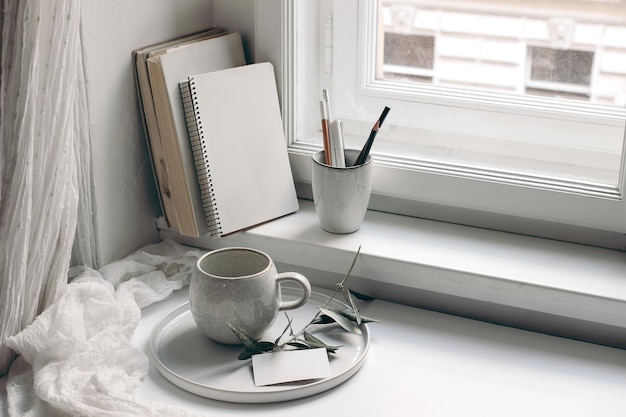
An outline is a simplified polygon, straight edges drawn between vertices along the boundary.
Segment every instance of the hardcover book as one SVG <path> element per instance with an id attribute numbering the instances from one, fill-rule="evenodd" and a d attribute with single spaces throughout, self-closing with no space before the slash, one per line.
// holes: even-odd
<path id="1" fill-rule="evenodd" d="M 187 130 L 179 87 L 180 81 L 193 74 L 217 71 L 244 65 L 245 61 L 242 41 L 239 32 L 230 32 L 169 48 L 165 53 L 148 56 L 147 63 L 155 113 L 162 151 L 167 168 L 167 178 L 169 182 L 169 192 L 175 209 L 177 230 L 183 235 L 196 237 L 208 233 L 209 228 L 205 219 L 195 167 Z"/>
<path id="2" fill-rule="evenodd" d="M 213 28 L 208 30 L 137 49 L 133 51 L 134 74 L 140 113 L 151 159 L 154 177 L 158 190 L 158 194 L 164 219 L 167 227 L 177 229 L 176 212 L 169 181 L 167 164 L 160 137 L 149 76 L 147 62 L 148 58 L 164 54 L 186 44 L 199 41 L 222 34 L 224 30 L 220 28 Z"/>

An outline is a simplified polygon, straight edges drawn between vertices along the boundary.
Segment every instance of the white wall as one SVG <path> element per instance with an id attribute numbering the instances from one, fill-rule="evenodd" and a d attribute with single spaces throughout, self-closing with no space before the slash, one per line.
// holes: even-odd
<path id="1" fill-rule="evenodd" d="M 250 40 L 254 25 L 254 0 L 183 0 L 179 1 L 163 0 L 85 0 L 82 4 L 82 31 L 90 116 L 90 131 L 92 143 L 95 204 L 95 219 L 98 261 L 101 266 L 125 256 L 143 245 L 158 240 L 155 218 L 159 211 L 156 191 L 139 113 L 131 62 L 131 53 L 134 49 L 215 26 L 240 29 L 246 43 L 253 44 Z M 246 48 L 248 59 L 252 59 L 251 48 Z"/>

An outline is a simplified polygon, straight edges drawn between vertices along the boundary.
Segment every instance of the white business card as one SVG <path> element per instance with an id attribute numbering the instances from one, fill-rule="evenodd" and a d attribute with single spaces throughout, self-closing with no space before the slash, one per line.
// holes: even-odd
<path id="1" fill-rule="evenodd" d="M 255 386 L 263 386 L 298 381 L 326 378 L 331 376 L 330 365 L 327 352 L 323 347 L 318 349 L 294 350 L 260 354 L 252 356 L 252 362 Z"/>

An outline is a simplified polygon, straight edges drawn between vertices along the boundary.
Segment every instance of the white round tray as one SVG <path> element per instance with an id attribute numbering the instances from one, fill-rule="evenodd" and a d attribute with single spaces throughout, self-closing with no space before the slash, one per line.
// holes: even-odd
<path id="1" fill-rule="evenodd" d="M 150 339 L 150 349 L 154 365 L 167 380 L 186 391 L 208 398 L 224 401 L 240 403 L 264 403 L 286 401 L 309 396 L 323 392 L 339 385 L 354 375 L 363 364 L 370 344 L 369 330 L 366 324 L 361 325 L 362 334 L 358 335 L 346 332 L 337 325 L 315 325 L 309 328 L 310 332 L 328 344 L 343 346 L 330 356 L 331 377 L 318 380 L 259 387 L 254 385 L 250 360 L 238 361 L 237 356 L 243 350 L 243 346 L 227 346 L 216 343 L 207 338 L 196 326 L 189 308 L 189 303 L 185 303 L 172 311 L 159 321 L 153 330 Z M 312 319 L 318 310 L 329 298 L 324 295 L 313 292 L 306 306 L 286 312 L 293 319 L 292 328 L 297 332 Z M 281 334 L 287 323 L 287 318 L 281 313 L 263 340 L 273 341 Z M 283 288 L 284 298 L 295 297 L 298 291 L 290 288 Z M 348 306 L 334 299 L 327 308 L 345 308 Z"/>

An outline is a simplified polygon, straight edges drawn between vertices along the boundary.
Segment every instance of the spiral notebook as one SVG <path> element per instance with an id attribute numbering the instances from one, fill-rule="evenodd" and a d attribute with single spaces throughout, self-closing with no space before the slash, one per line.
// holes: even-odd
<path id="1" fill-rule="evenodd" d="M 272 63 L 265 62 L 219 71 L 195 75 L 180 83 L 180 87 L 205 216 L 209 226 L 209 232 L 212 237 L 221 237 L 297 211 L 299 207 L 288 157 Z"/>

